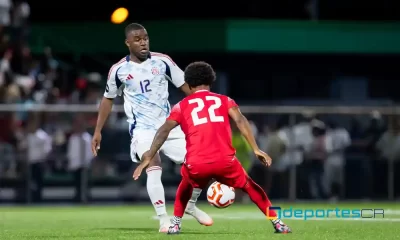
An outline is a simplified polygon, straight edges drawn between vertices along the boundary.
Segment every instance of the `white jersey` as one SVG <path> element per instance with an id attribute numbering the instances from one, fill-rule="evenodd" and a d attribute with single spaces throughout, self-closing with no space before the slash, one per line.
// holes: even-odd
<path id="1" fill-rule="evenodd" d="M 150 57 L 145 61 L 140 64 L 131 61 L 128 55 L 112 66 L 109 72 L 104 97 L 109 98 L 114 98 L 123 94 L 124 98 L 124 109 L 130 125 L 130 133 L 132 134 L 133 129 L 142 130 L 157 130 L 163 124 L 170 113 L 171 108 L 168 99 L 169 94 L 168 89 L 168 81 L 170 81 L 178 88 L 184 84 L 184 73 L 167 55 L 151 52 Z"/>

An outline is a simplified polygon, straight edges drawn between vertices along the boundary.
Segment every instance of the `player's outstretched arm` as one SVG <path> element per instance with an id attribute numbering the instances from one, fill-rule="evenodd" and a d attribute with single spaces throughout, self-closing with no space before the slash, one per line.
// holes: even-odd
<path id="1" fill-rule="evenodd" d="M 247 119 L 241 112 L 239 108 L 240 107 L 231 107 L 229 110 L 229 115 L 234 121 L 241 133 L 245 138 L 250 145 L 253 150 L 254 151 L 259 149 L 253 134 L 252 129 Z"/>
<path id="2" fill-rule="evenodd" d="M 160 127 L 156 133 L 152 143 L 151 147 L 149 151 L 149 155 L 151 158 L 152 159 L 159 150 L 164 143 L 166 141 L 171 130 L 175 128 L 179 124 L 175 121 L 171 120 L 166 120 L 166 122 Z"/>
<path id="3" fill-rule="evenodd" d="M 241 133 L 245 138 L 253 150 L 255 154 L 261 162 L 268 166 L 271 164 L 271 158 L 264 152 L 260 150 L 257 144 L 250 125 L 247 119 L 241 112 L 239 108 L 240 107 L 234 106 L 229 109 L 229 115 L 234 121 Z"/>
<path id="4" fill-rule="evenodd" d="M 92 142 L 92 152 L 94 156 L 97 156 L 97 153 L 100 148 L 101 136 L 101 132 L 108 117 L 112 109 L 113 99 L 118 96 L 119 88 L 117 82 L 120 82 L 117 77 L 119 62 L 110 68 L 105 89 L 102 100 L 100 104 L 96 126 L 93 137 Z"/>
<path id="5" fill-rule="evenodd" d="M 146 151 L 142 156 L 141 162 L 134 172 L 133 177 L 136 181 L 140 176 L 143 169 L 145 168 L 150 164 L 156 154 L 167 139 L 169 134 L 171 130 L 177 126 L 178 126 L 178 122 L 171 120 L 166 120 L 166 122 L 160 127 L 156 133 L 152 143 L 151 146 L 150 150 Z"/>
<path id="6" fill-rule="evenodd" d="M 97 121 L 92 141 L 92 152 L 94 156 L 97 156 L 97 152 L 100 148 L 101 136 L 101 130 L 102 130 L 107 119 L 112 109 L 113 103 L 113 99 L 108 99 L 110 98 L 103 97 L 101 102 L 100 104 Z"/>

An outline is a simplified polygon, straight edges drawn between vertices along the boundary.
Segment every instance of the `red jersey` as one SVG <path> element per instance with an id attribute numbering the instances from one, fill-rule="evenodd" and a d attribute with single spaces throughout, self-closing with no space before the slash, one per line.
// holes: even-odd
<path id="1" fill-rule="evenodd" d="M 224 95 L 217 94 L 206 90 L 200 90 L 185 98 L 173 107 L 170 116 L 166 119 L 178 122 L 186 136 L 186 145 L 187 153 L 185 163 L 208 163 L 223 160 L 232 160 L 235 154 L 235 150 L 232 145 L 231 130 L 228 109 L 238 106 L 235 101 Z"/>

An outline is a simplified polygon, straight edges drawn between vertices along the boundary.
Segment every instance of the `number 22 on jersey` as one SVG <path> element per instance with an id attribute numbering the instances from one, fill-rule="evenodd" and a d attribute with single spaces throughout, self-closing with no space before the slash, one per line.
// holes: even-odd
<path id="1" fill-rule="evenodd" d="M 191 115 L 194 126 L 207 123 L 208 121 L 207 117 L 199 118 L 198 113 L 202 111 L 204 109 L 205 105 L 203 99 L 199 98 L 193 98 L 195 99 L 191 99 L 187 102 L 190 104 L 197 104 L 197 106 L 192 110 Z M 208 114 L 210 122 L 224 122 L 224 117 L 222 116 L 216 116 L 215 111 L 221 107 L 222 103 L 221 104 L 221 99 L 215 96 L 206 96 L 206 101 L 213 101 L 214 103 L 208 107 Z"/>

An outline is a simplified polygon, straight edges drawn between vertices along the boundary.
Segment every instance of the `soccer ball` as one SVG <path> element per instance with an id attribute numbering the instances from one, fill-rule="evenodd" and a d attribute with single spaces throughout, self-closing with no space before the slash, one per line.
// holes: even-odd
<path id="1" fill-rule="evenodd" d="M 234 188 L 227 186 L 216 181 L 210 185 L 207 191 L 207 199 L 210 204 L 218 208 L 225 208 L 229 206 L 234 203 L 235 197 L 235 192 Z"/>

